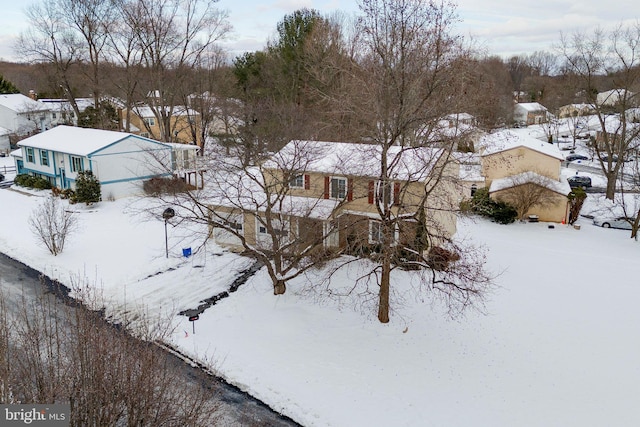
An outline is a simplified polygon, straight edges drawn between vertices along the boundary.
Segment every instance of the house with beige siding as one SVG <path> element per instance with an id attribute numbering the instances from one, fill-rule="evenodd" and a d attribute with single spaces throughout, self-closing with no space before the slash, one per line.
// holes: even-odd
<path id="1" fill-rule="evenodd" d="M 338 142 L 292 141 L 254 171 L 247 171 L 255 175 L 244 182 L 256 182 L 259 176 L 263 183 L 250 190 L 233 190 L 239 193 L 229 198 L 229 190 L 211 209 L 218 221 L 223 220 L 225 227 L 214 227 L 212 233 L 217 243 L 239 248 L 244 244 L 268 247 L 273 233 L 267 230 L 268 225 L 275 228 L 276 232 L 296 242 L 291 249 L 309 242 L 322 242 L 325 249 L 340 249 L 352 253 L 369 250 L 381 242 L 380 216 L 376 200 L 385 200 L 391 207 L 391 216 L 399 219 L 395 237 L 399 243 L 410 246 L 415 240 L 420 218 L 424 218 L 425 225 L 437 236 L 449 239 L 456 231 L 455 209 L 459 201 L 459 192 L 453 179 L 438 179 L 442 177 L 457 177 L 459 164 L 447 160 L 444 150 L 419 147 L 391 147 L 387 154 L 392 180 L 385 182 L 380 181 L 381 148 L 375 145 Z M 270 214 L 277 213 L 278 219 L 275 226 L 264 221 L 267 208 Z M 270 197 L 279 197 L 277 204 L 266 202 Z M 270 189 L 266 195 L 264 189 Z"/>
<path id="2" fill-rule="evenodd" d="M 161 106 L 151 107 L 147 105 L 137 105 L 129 110 L 125 108 L 119 110 L 119 119 L 121 123 L 121 130 L 147 138 L 165 142 L 172 142 L 186 144 L 194 144 L 202 148 L 201 125 L 201 118 L 199 113 L 193 109 L 182 106 Z"/>
<path id="3" fill-rule="evenodd" d="M 523 123 L 529 125 L 547 123 L 549 114 L 547 108 L 536 102 L 529 103 L 515 103 L 513 117 L 515 123 Z"/>
<path id="4" fill-rule="evenodd" d="M 526 215 L 536 215 L 541 221 L 561 222 L 566 220 L 567 207 L 568 201 L 567 196 L 571 190 L 567 180 L 561 177 L 561 165 L 563 157 L 556 145 L 550 144 L 532 137 L 524 133 L 508 130 L 486 135 L 481 141 L 481 152 L 482 174 L 485 178 L 490 195 L 493 199 L 508 201 L 507 193 L 516 191 L 527 182 L 543 187 L 551 193 L 547 199 L 554 198 L 554 203 L 548 203 L 544 206 L 533 206 Z"/>

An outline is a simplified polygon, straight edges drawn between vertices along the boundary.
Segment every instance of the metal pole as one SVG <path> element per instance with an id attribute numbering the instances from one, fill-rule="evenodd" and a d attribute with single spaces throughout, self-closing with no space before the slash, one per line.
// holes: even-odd
<path id="1" fill-rule="evenodd" d="M 165 237 L 165 247 L 166 257 L 168 260 L 168 244 L 167 227 L 167 221 L 166 218 L 164 223 Z"/>
<path id="2" fill-rule="evenodd" d="M 192 334 L 195 335 L 195 321 L 193 321 L 192 324 Z"/>

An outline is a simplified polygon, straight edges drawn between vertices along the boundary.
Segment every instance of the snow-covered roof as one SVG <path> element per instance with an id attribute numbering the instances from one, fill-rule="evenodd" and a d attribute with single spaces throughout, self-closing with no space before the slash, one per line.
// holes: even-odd
<path id="1" fill-rule="evenodd" d="M 530 103 L 517 103 L 516 106 L 518 106 L 527 111 L 533 112 L 536 111 L 547 111 L 547 108 L 540 104 L 536 102 L 532 102 Z"/>
<path id="2" fill-rule="evenodd" d="M 62 99 L 44 98 L 37 101 L 43 103 L 49 107 L 59 110 L 71 110 L 72 108 L 70 103 L 67 99 Z M 87 107 L 95 105 L 93 98 L 76 98 L 75 101 L 78 108 L 80 112 L 83 112 Z"/>
<path id="3" fill-rule="evenodd" d="M 129 137 L 133 136 L 137 138 L 142 138 L 131 134 L 112 131 L 61 125 L 53 128 L 20 141 L 18 145 L 23 146 L 44 149 L 81 156 L 87 156 L 114 143 Z M 156 141 L 152 141 L 159 144 L 164 144 Z"/>
<path id="4" fill-rule="evenodd" d="M 207 194 L 208 203 L 214 206 L 220 206 L 235 209 L 242 209 L 250 211 L 265 212 L 267 204 L 267 196 L 264 190 L 264 181 L 263 171 L 258 167 L 252 167 L 245 170 L 229 170 L 219 169 L 214 175 L 223 182 L 225 186 L 208 186 L 203 194 Z M 273 194 L 270 208 L 273 213 L 318 219 L 328 219 L 341 201 L 330 199 L 320 199 L 307 197 L 287 195 L 277 195 Z M 276 197 L 282 197 L 276 204 Z"/>
<path id="5" fill-rule="evenodd" d="M 566 179 L 559 180 L 555 180 L 528 170 L 527 172 L 503 178 L 493 180 L 490 186 L 489 191 L 490 193 L 511 188 L 528 183 L 533 183 L 544 187 L 559 194 L 566 195 L 570 193 L 571 191 L 570 185 Z"/>
<path id="6" fill-rule="evenodd" d="M 482 170 L 480 156 L 476 153 L 467 153 L 457 152 L 452 155 L 459 164 L 459 178 L 464 181 L 482 182 L 486 180 L 482 175 Z"/>
<path id="7" fill-rule="evenodd" d="M 475 120 L 474 116 L 468 113 L 454 113 L 448 115 L 443 118 L 446 120 L 455 120 L 462 121 L 471 120 Z"/>
<path id="8" fill-rule="evenodd" d="M 547 143 L 531 136 L 509 130 L 503 130 L 483 136 L 480 140 L 478 144 L 481 150 L 483 156 L 489 155 L 519 147 L 524 147 L 558 159 L 563 160 L 564 158 L 556 145 Z"/>
<path id="9" fill-rule="evenodd" d="M 164 142 L 163 144 L 167 145 L 171 147 L 173 151 L 178 151 L 180 150 L 185 151 L 189 150 L 193 151 L 197 151 L 201 148 L 199 146 L 191 144 L 175 143 Z"/>
<path id="10" fill-rule="evenodd" d="M 634 96 L 634 93 L 622 88 L 614 89 L 598 93 L 596 99 L 596 103 L 603 105 L 610 105 L 614 104 L 618 102 L 622 99 L 629 99 Z"/>
<path id="11" fill-rule="evenodd" d="M 129 131 L 132 132 L 139 132 L 142 130 L 130 122 L 129 125 Z M 122 126 L 123 130 L 126 129 L 127 120 L 126 119 L 123 119 L 123 124 Z"/>
<path id="12" fill-rule="evenodd" d="M 154 113 L 154 109 L 150 107 L 145 105 L 146 106 L 136 106 L 132 108 L 132 111 L 136 113 L 139 117 L 144 118 L 152 118 L 156 117 Z M 199 115 L 198 111 L 182 106 L 174 106 L 171 112 L 172 116 L 195 116 Z M 165 106 L 159 106 L 154 108 L 157 111 L 163 110 L 167 112 L 171 111 L 171 107 Z"/>
<path id="13" fill-rule="evenodd" d="M 24 95 L 20 94 L 0 94 L 0 105 L 17 112 L 42 111 L 48 111 L 49 107 L 42 103 L 34 100 Z"/>
<path id="14" fill-rule="evenodd" d="M 277 153 L 264 165 L 268 168 L 282 168 L 318 173 L 376 177 L 380 175 L 382 148 L 378 145 L 338 142 L 312 141 L 303 141 L 295 140 L 290 142 Z M 393 146 L 389 148 L 387 156 L 389 165 L 394 165 L 390 170 L 392 179 L 419 181 L 426 178 L 441 155 L 443 151 L 439 149 L 420 147 L 405 147 Z"/>
<path id="15" fill-rule="evenodd" d="M 6 128 L 0 126 L 0 136 L 8 135 L 12 133 L 12 131 Z"/>

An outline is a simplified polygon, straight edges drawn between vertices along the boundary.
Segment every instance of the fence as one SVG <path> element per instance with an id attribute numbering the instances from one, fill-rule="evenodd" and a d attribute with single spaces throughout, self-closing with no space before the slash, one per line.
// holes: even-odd
<path id="1" fill-rule="evenodd" d="M 0 166 L 0 173 L 4 175 L 5 175 L 8 173 L 16 173 L 16 167 L 14 166 Z"/>

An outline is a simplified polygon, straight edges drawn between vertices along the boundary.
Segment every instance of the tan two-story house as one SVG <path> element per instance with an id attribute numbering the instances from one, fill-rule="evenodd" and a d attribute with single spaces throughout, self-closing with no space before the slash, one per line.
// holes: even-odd
<path id="1" fill-rule="evenodd" d="M 491 198 L 508 202 L 516 191 L 523 185 L 532 184 L 542 187 L 548 192 L 544 206 L 534 206 L 525 214 L 529 216 L 536 216 L 540 221 L 559 222 L 566 221 L 568 202 L 567 196 L 571 190 L 567 180 L 561 176 L 561 166 L 563 158 L 557 146 L 537 139 L 523 133 L 506 130 L 487 135 L 481 141 L 482 172 Z"/>
<path id="2" fill-rule="evenodd" d="M 217 243 L 234 247 L 241 247 L 243 238 L 250 245 L 267 246 L 272 242 L 265 219 L 266 210 L 278 214 L 277 232 L 299 242 L 303 246 L 311 242 L 321 242 L 324 249 L 339 249 L 349 253 L 371 253 L 383 238 L 378 203 L 390 206 L 390 217 L 397 219 L 394 238 L 399 244 L 410 246 L 416 241 L 420 220 L 430 230 L 429 247 L 451 237 L 456 231 L 455 208 L 460 197 L 452 179 L 458 174 L 458 163 L 447 160 L 444 150 L 412 147 L 391 147 L 387 155 L 391 179 L 383 183 L 380 179 L 382 153 L 379 146 L 374 145 L 337 142 L 292 141 L 259 168 L 263 181 L 262 192 L 266 188 L 270 194 L 258 195 L 258 188 L 223 200 L 212 208 L 218 221 L 222 219 L 235 233 L 217 226 L 212 231 Z M 267 198 L 279 198 L 277 203 L 266 203 Z"/>
<path id="3" fill-rule="evenodd" d="M 202 148 L 201 123 L 201 118 L 199 113 L 193 109 L 182 106 L 167 107 L 163 106 L 158 106 L 154 108 L 146 105 L 134 106 L 129 112 L 126 108 L 119 110 L 119 114 L 122 130 L 148 138 L 166 142 L 172 142 L 186 144 L 194 144 Z M 164 120 L 164 124 L 159 122 Z"/>

